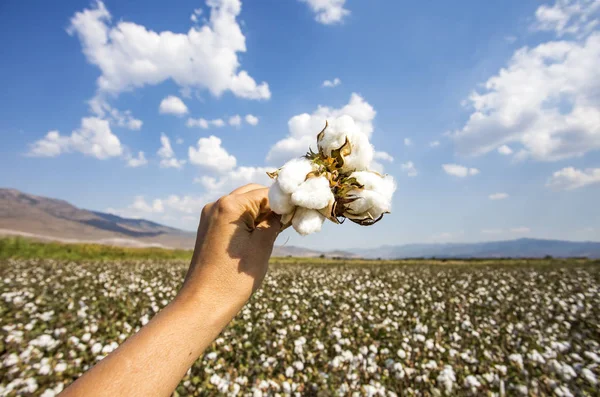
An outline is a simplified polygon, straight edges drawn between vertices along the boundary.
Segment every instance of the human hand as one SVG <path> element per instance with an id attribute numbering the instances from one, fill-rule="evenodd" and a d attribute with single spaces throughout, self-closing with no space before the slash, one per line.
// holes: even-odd
<path id="1" fill-rule="evenodd" d="M 204 299 L 213 299 L 221 305 L 226 304 L 234 305 L 230 309 L 239 310 L 261 284 L 267 272 L 269 259 L 277 236 L 281 229 L 280 217 L 271 211 L 268 202 L 268 188 L 253 183 L 237 189 L 213 203 L 207 204 L 202 211 L 193 257 L 181 292 L 183 296 L 196 298 L 200 296 Z"/>

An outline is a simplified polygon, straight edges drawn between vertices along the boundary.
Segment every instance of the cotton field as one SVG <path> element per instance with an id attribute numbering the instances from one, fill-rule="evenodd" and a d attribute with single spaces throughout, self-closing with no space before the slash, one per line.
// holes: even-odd
<path id="1" fill-rule="evenodd" d="M 599 395 L 600 359 L 600 265 L 591 263 L 515 264 L 429 264 L 423 261 L 414 264 L 370 263 L 273 264 L 262 288 L 192 368 L 176 390 L 176 395 L 356 395 L 379 396 L 410 395 L 432 396 L 455 395 L 553 395 L 560 396 Z M 99 262 L 81 263 L 40 260 L 8 260 L 0 263 L 0 320 L 2 339 L 0 346 L 0 396 L 28 395 L 49 397 L 57 395 L 67 384 L 116 348 L 174 297 L 187 268 L 184 262 L 155 263 Z"/>

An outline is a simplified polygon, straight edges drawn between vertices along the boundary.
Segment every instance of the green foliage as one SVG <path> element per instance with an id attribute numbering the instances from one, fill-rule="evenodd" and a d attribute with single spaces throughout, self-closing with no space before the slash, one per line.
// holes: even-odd
<path id="1" fill-rule="evenodd" d="M 41 242 L 20 237 L 0 238 L 0 259 L 16 258 L 25 259 L 41 258 L 63 260 L 89 260 L 148 259 L 166 260 L 177 259 L 191 259 L 192 251 L 190 250 L 155 248 L 134 248 L 118 247 L 96 244 L 68 244 L 53 242 Z"/>

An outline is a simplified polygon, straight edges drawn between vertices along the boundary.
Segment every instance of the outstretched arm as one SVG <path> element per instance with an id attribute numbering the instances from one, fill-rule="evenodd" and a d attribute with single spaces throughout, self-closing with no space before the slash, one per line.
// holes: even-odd
<path id="1" fill-rule="evenodd" d="M 63 392 L 61 396 L 169 396 L 194 362 L 226 326 L 260 285 L 266 273 L 274 242 L 281 228 L 279 216 L 270 211 L 267 196 L 268 189 L 258 185 L 247 185 L 208 205 L 203 209 L 193 257 L 182 288 L 177 297 L 136 334 L 86 373 Z"/>

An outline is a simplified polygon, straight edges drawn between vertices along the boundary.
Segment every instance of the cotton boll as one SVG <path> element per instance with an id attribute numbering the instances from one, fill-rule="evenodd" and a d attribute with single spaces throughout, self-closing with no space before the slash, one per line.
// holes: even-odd
<path id="1" fill-rule="evenodd" d="M 393 177 L 388 175 L 382 176 L 376 173 L 367 171 L 362 171 L 358 172 L 353 172 L 349 177 L 354 178 L 367 190 L 371 190 L 381 195 L 388 200 L 391 201 L 393 194 L 397 187 Z"/>
<path id="2" fill-rule="evenodd" d="M 301 235 L 306 235 L 314 233 L 320 231 L 324 222 L 326 218 L 317 211 L 317 210 L 298 207 L 296 211 L 292 221 L 292 225 L 297 232 Z"/>
<path id="3" fill-rule="evenodd" d="M 345 157 L 345 161 L 342 170 L 344 172 L 359 171 L 368 169 L 369 165 L 372 163 L 374 155 L 374 148 L 370 143 L 366 135 L 359 133 L 351 138 L 352 146 L 352 150 L 351 154 Z"/>
<path id="4" fill-rule="evenodd" d="M 299 159 L 294 159 L 286 163 L 279 172 L 277 179 L 278 182 L 282 191 L 289 194 L 293 193 L 299 185 L 305 181 L 306 175 L 314 170 L 314 166 L 312 162 L 304 158 Z"/>
<path id="5" fill-rule="evenodd" d="M 384 213 L 390 212 L 391 208 L 391 203 L 379 194 L 372 191 L 364 190 L 357 190 L 355 191 L 350 191 L 348 195 L 350 196 L 359 197 L 354 201 L 346 205 L 346 208 L 352 211 L 347 213 L 349 218 L 354 219 L 362 219 L 370 215 L 373 219 L 377 219 Z"/>
<path id="6" fill-rule="evenodd" d="M 298 206 L 310 209 L 321 209 L 327 206 L 334 198 L 327 178 L 320 176 L 322 177 L 316 177 L 310 178 L 301 184 L 292 195 L 291 200 L 292 204 Z"/>
<path id="7" fill-rule="evenodd" d="M 283 192 L 278 182 L 276 182 L 269 188 L 268 197 L 270 206 L 272 211 L 276 213 L 281 215 L 286 214 L 293 212 L 294 207 L 291 201 L 291 195 Z"/>
<path id="8" fill-rule="evenodd" d="M 333 151 L 338 149 L 344 145 L 347 138 L 351 147 L 351 154 L 344 157 L 344 165 L 341 170 L 344 172 L 349 172 L 357 170 L 366 170 L 372 161 L 374 154 L 374 148 L 370 143 L 367 135 L 363 133 L 350 116 L 341 116 L 331 122 L 325 130 L 318 144 L 321 151 L 329 157 Z"/>
<path id="9" fill-rule="evenodd" d="M 353 197 L 357 199 L 346 205 L 344 215 L 351 219 L 362 219 L 370 217 L 377 219 L 383 214 L 391 211 L 391 202 L 393 194 L 396 189 L 396 184 L 392 177 L 388 176 L 381 176 L 375 173 L 363 171 L 365 172 L 354 172 L 349 176 L 356 179 L 359 184 L 363 185 L 363 189 L 358 189 L 352 190 L 348 193 L 348 197 Z"/>
<path id="10" fill-rule="evenodd" d="M 352 142 L 351 138 L 360 133 L 360 130 L 351 117 L 346 115 L 330 121 L 322 136 L 322 138 L 318 143 L 319 149 L 323 151 L 326 155 L 331 155 L 331 152 L 340 148 L 345 142 L 347 137 Z"/>

